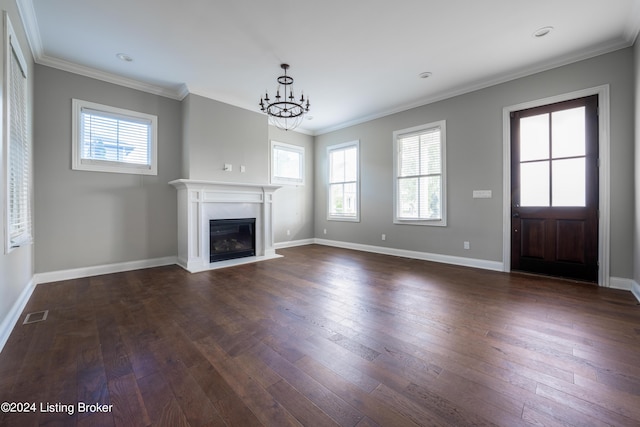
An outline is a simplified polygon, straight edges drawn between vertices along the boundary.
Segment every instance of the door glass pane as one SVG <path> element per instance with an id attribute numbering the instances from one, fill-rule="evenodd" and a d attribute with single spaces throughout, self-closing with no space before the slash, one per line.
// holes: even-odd
<path id="1" fill-rule="evenodd" d="M 521 179 L 520 185 L 521 197 L 520 202 L 521 206 L 549 206 L 550 199 L 549 194 L 549 161 L 542 161 L 540 162 L 524 163 L 520 165 Z"/>
<path id="2" fill-rule="evenodd" d="M 549 158 L 549 113 L 520 119 L 520 161 L 540 160 Z"/>
<path id="3" fill-rule="evenodd" d="M 576 159 L 554 160 L 552 163 L 552 178 L 553 182 L 552 189 L 552 206 L 571 206 L 582 207 L 586 206 L 585 168 L 585 158 Z"/>
<path id="4" fill-rule="evenodd" d="M 585 156 L 585 107 L 580 107 L 552 113 L 552 158 L 581 156 Z"/>

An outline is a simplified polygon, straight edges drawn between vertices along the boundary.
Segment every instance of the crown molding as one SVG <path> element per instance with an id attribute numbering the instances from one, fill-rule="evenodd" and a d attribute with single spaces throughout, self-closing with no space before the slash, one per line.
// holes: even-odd
<path id="1" fill-rule="evenodd" d="M 640 2 L 634 1 L 632 8 L 628 17 L 627 22 L 624 29 L 624 38 L 632 45 L 634 44 L 640 32 Z"/>
<path id="2" fill-rule="evenodd" d="M 16 0 L 16 3 L 18 10 L 26 35 L 27 39 L 32 55 L 35 59 L 43 54 L 42 40 L 40 34 L 36 15 L 32 0 Z"/>
<path id="3" fill-rule="evenodd" d="M 632 46 L 634 43 L 635 35 L 632 39 L 630 31 L 625 37 L 611 43 L 596 46 L 571 55 L 558 58 L 494 78 L 479 81 L 425 98 L 413 103 L 403 105 L 393 109 L 362 117 L 332 126 L 315 130 L 314 135 L 321 135 L 346 128 L 405 111 L 448 99 L 522 78 L 599 56 Z"/>
<path id="4" fill-rule="evenodd" d="M 181 100 L 188 94 L 188 90 L 185 84 L 177 85 L 174 89 L 120 76 L 115 74 L 102 71 L 60 59 L 48 56 L 44 53 L 43 46 L 36 15 L 32 0 L 16 0 L 18 9 L 34 61 L 38 64 L 47 66 L 92 78 L 126 87 L 177 100 Z"/>
<path id="5" fill-rule="evenodd" d="M 137 80 L 124 77 L 77 64 L 67 61 L 45 55 L 36 58 L 36 63 L 69 72 L 130 88 L 165 97 L 178 100 L 182 100 L 188 92 L 183 84 L 173 89 L 151 84 Z"/>

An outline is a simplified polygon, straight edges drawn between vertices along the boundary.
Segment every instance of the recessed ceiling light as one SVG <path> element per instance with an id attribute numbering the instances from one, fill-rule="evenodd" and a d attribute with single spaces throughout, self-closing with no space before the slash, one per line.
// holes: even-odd
<path id="1" fill-rule="evenodd" d="M 551 26 L 548 26 L 540 28 L 533 33 L 532 36 L 536 38 L 541 38 L 548 35 L 550 33 L 555 29 Z"/>
<path id="2" fill-rule="evenodd" d="M 423 72 L 418 75 L 420 79 L 421 78 L 424 79 L 428 78 L 432 76 L 432 73 L 430 72 Z"/>
<path id="3" fill-rule="evenodd" d="M 130 56 L 124 53 L 120 53 L 116 54 L 116 57 L 121 60 L 127 62 L 132 62 L 133 60 L 134 59 Z"/>

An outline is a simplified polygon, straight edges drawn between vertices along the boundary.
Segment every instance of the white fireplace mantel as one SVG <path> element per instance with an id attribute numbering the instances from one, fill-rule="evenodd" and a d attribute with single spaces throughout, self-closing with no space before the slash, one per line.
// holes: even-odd
<path id="1" fill-rule="evenodd" d="M 195 272 L 213 269 L 279 257 L 275 252 L 273 234 L 273 193 L 281 187 L 267 184 L 235 183 L 180 179 L 169 182 L 178 190 L 178 264 L 190 272 Z M 256 217 L 256 256 L 209 263 L 209 220 Z"/>

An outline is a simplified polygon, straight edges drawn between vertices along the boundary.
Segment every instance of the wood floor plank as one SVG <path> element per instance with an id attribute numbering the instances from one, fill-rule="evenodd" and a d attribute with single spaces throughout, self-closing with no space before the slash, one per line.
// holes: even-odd
<path id="1" fill-rule="evenodd" d="M 312 357 L 306 356 L 295 364 L 306 372 L 309 376 L 315 379 L 363 414 L 380 425 L 389 426 L 410 426 L 421 425 L 421 423 L 416 423 L 409 414 L 406 414 L 404 408 L 395 407 L 392 403 L 381 400 L 372 394 L 365 392 L 347 381 L 339 375 L 316 361 Z"/>
<path id="2" fill-rule="evenodd" d="M 114 405 L 112 410 L 115 426 L 129 427 L 146 426 L 150 424 L 150 420 L 142 397 L 133 373 L 129 373 L 118 377 L 109 381 L 108 388 L 109 386 L 110 401 L 109 405 Z"/>
<path id="3" fill-rule="evenodd" d="M 564 406 L 568 406 L 580 412 L 602 421 L 611 425 L 631 425 L 635 422 L 633 419 L 614 412 L 595 402 L 588 402 L 575 396 L 553 388 L 540 384 L 537 391 L 538 395 L 554 401 Z"/>
<path id="4" fill-rule="evenodd" d="M 76 414 L 49 413 L 0 413 L 0 425 L 25 427 L 43 425 L 86 426 L 298 426 L 302 425 L 385 426 L 463 426 L 470 425 L 623 426 L 640 425 L 640 307 L 631 293 L 545 277 L 483 270 L 315 245 L 278 250 L 284 258 L 192 274 L 175 265 L 37 285 L 23 313 L 49 309 L 48 320 L 30 325 L 17 324 L 0 356 L 0 401 L 113 405 L 111 411 Z"/>
<path id="5" fill-rule="evenodd" d="M 186 417 L 169 386 L 160 373 L 154 373 L 137 380 L 138 385 L 145 405 L 145 409 L 149 415 L 151 423 L 155 426 L 164 426 L 187 427 L 190 425 Z"/>
<path id="6" fill-rule="evenodd" d="M 198 341 L 197 344 L 203 353 L 206 354 L 213 367 L 222 375 L 225 380 L 243 400 L 249 408 L 264 425 L 283 426 L 296 426 L 300 425 L 296 418 L 292 415 L 261 386 L 259 382 L 246 373 L 242 367 L 228 356 L 209 338 L 205 338 Z"/>
<path id="7" fill-rule="evenodd" d="M 339 425 L 351 426 L 355 425 L 350 422 L 347 424 L 341 424 L 330 417 L 303 394 L 285 380 L 281 380 L 266 388 L 278 402 L 287 407 L 289 412 L 303 425 L 308 426 L 341 426 Z M 359 422 L 359 417 L 355 422 Z"/>
<path id="8" fill-rule="evenodd" d="M 324 412 L 329 417 L 341 426 L 353 426 L 357 424 L 362 417 L 362 414 L 322 384 L 311 377 L 284 358 L 273 349 L 265 344 L 256 349 L 256 353 L 258 357 L 292 387 L 300 392 L 313 404 Z M 282 391 L 283 386 L 279 387 Z"/>
<path id="9" fill-rule="evenodd" d="M 194 366 L 189 369 L 193 377 L 203 391 L 222 419 L 227 425 L 250 426 L 256 426 L 261 425 L 258 419 L 251 411 L 243 401 L 226 382 L 220 373 L 208 363 L 201 363 Z"/>

